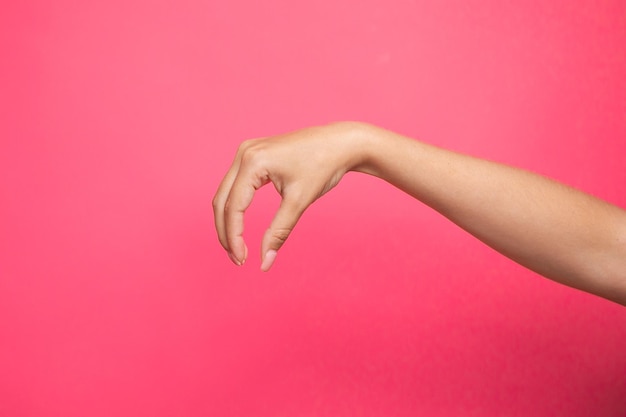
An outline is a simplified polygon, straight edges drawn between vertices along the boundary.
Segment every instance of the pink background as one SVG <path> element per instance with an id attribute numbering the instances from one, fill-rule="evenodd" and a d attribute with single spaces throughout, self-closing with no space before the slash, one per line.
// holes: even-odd
<path id="1" fill-rule="evenodd" d="M 336 120 L 361 119 L 446 147 L 538 171 L 626 207 L 626 4 L 622 1 L 289 1 L 76 1 L 5 1 L 0 15 L 1 81 L 0 118 L 0 416 L 9 416 L 469 416 L 626 416 L 626 310 L 616 304 L 552 283 L 503 258 L 416 201 L 373 178 L 352 175 L 306 213 L 269 274 L 261 274 L 257 255 L 243 269 L 232 266 L 214 234 L 210 200 L 240 141 Z M 260 192 L 247 217 L 246 234 L 253 256 L 278 200 L 270 186 Z"/>

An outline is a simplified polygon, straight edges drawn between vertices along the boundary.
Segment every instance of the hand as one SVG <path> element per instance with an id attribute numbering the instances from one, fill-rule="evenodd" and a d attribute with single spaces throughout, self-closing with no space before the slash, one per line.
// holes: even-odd
<path id="1" fill-rule="evenodd" d="M 244 224 L 244 213 L 251 203 L 256 190 L 270 182 L 274 185 L 283 200 L 263 238 L 261 247 L 262 263 L 261 269 L 267 272 L 273 263 L 277 253 L 308 206 L 338 184 L 345 173 L 359 164 L 362 146 L 357 146 L 359 123 L 342 122 L 322 127 L 309 128 L 280 136 L 245 141 L 240 145 L 232 165 L 222 181 L 213 200 L 215 223 L 220 243 L 228 253 L 231 260 L 237 265 L 243 265 L 249 252 L 243 238 Z"/>

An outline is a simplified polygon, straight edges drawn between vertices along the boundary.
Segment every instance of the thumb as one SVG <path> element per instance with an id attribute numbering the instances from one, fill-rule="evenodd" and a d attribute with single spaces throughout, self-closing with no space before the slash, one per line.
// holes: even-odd
<path id="1" fill-rule="evenodd" d="M 270 226 L 264 234 L 261 246 L 262 263 L 261 270 L 265 272 L 270 269 L 276 257 L 277 252 L 282 246 L 289 236 L 302 214 L 306 208 L 298 199 L 289 198 L 285 197 L 281 202 L 280 206 L 273 219 Z"/>

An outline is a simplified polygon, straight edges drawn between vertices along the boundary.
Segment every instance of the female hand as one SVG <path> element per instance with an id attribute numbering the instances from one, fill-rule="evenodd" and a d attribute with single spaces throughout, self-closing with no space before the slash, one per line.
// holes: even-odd
<path id="1" fill-rule="evenodd" d="M 243 142 L 234 162 L 218 189 L 214 202 L 215 222 L 220 241 L 235 264 L 240 265 L 246 260 L 247 251 L 243 238 L 243 216 L 257 189 L 269 182 L 273 183 L 282 198 L 281 204 L 262 241 L 262 270 L 268 271 L 276 256 L 276 252 L 283 244 L 306 208 L 338 183 L 346 172 L 352 170 L 374 175 L 420 200 L 499 252 L 535 272 L 562 283 L 626 305 L 626 211 L 597 198 L 539 175 L 517 168 L 435 147 L 367 124 L 344 122 L 322 127 L 311 128 L 280 136 Z"/>
<path id="2" fill-rule="evenodd" d="M 232 165 L 222 181 L 213 200 L 215 223 L 220 242 L 235 265 L 242 265 L 246 260 L 248 251 L 243 238 L 244 224 L 244 213 L 251 203 L 256 190 L 271 182 L 282 198 L 280 206 L 263 237 L 261 249 L 263 271 L 269 270 L 276 256 L 277 251 L 284 243 L 302 214 L 310 204 L 337 185 L 345 173 L 360 163 L 360 147 L 357 143 L 360 123 L 343 122 L 321 127 L 310 128 L 279 136 L 245 141 L 240 145 Z"/>

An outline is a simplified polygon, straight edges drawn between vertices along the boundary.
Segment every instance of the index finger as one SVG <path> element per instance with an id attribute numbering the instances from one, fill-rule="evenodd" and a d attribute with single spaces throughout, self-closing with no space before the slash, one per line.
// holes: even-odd
<path id="1" fill-rule="evenodd" d="M 231 166 L 221 182 L 216 192 L 212 202 L 214 217 L 214 222 L 219 241 L 222 246 L 225 250 L 230 251 L 226 235 L 226 229 L 224 219 L 224 210 L 228 196 L 238 172 L 240 166 L 241 156 L 241 148 L 239 149 Z"/>
<path id="2" fill-rule="evenodd" d="M 227 245 L 235 259 L 236 263 L 243 264 L 247 256 L 248 251 L 243 238 L 244 226 L 244 213 L 250 205 L 253 199 L 256 190 L 266 184 L 269 180 L 267 176 L 260 175 L 249 166 L 242 165 L 234 180 L 227 199 L 224 210 L 224 221 Z"/>
<path id="3" fill-rule="evenodd" d="M 252 143 L 254 143 L 257 139 L 243 141 L 239 146 L 232 164 L 217 189 L 212 202 L 214 217 L 214 222 L 219 241 L 222 247 L 229 252 L 232 260 L 231 253 L 227 239 L 225 222 L 224 219 L 224 211 L 227 200 L 233 184 L 239 170 L 241 164 L 242 156 Z"/>

